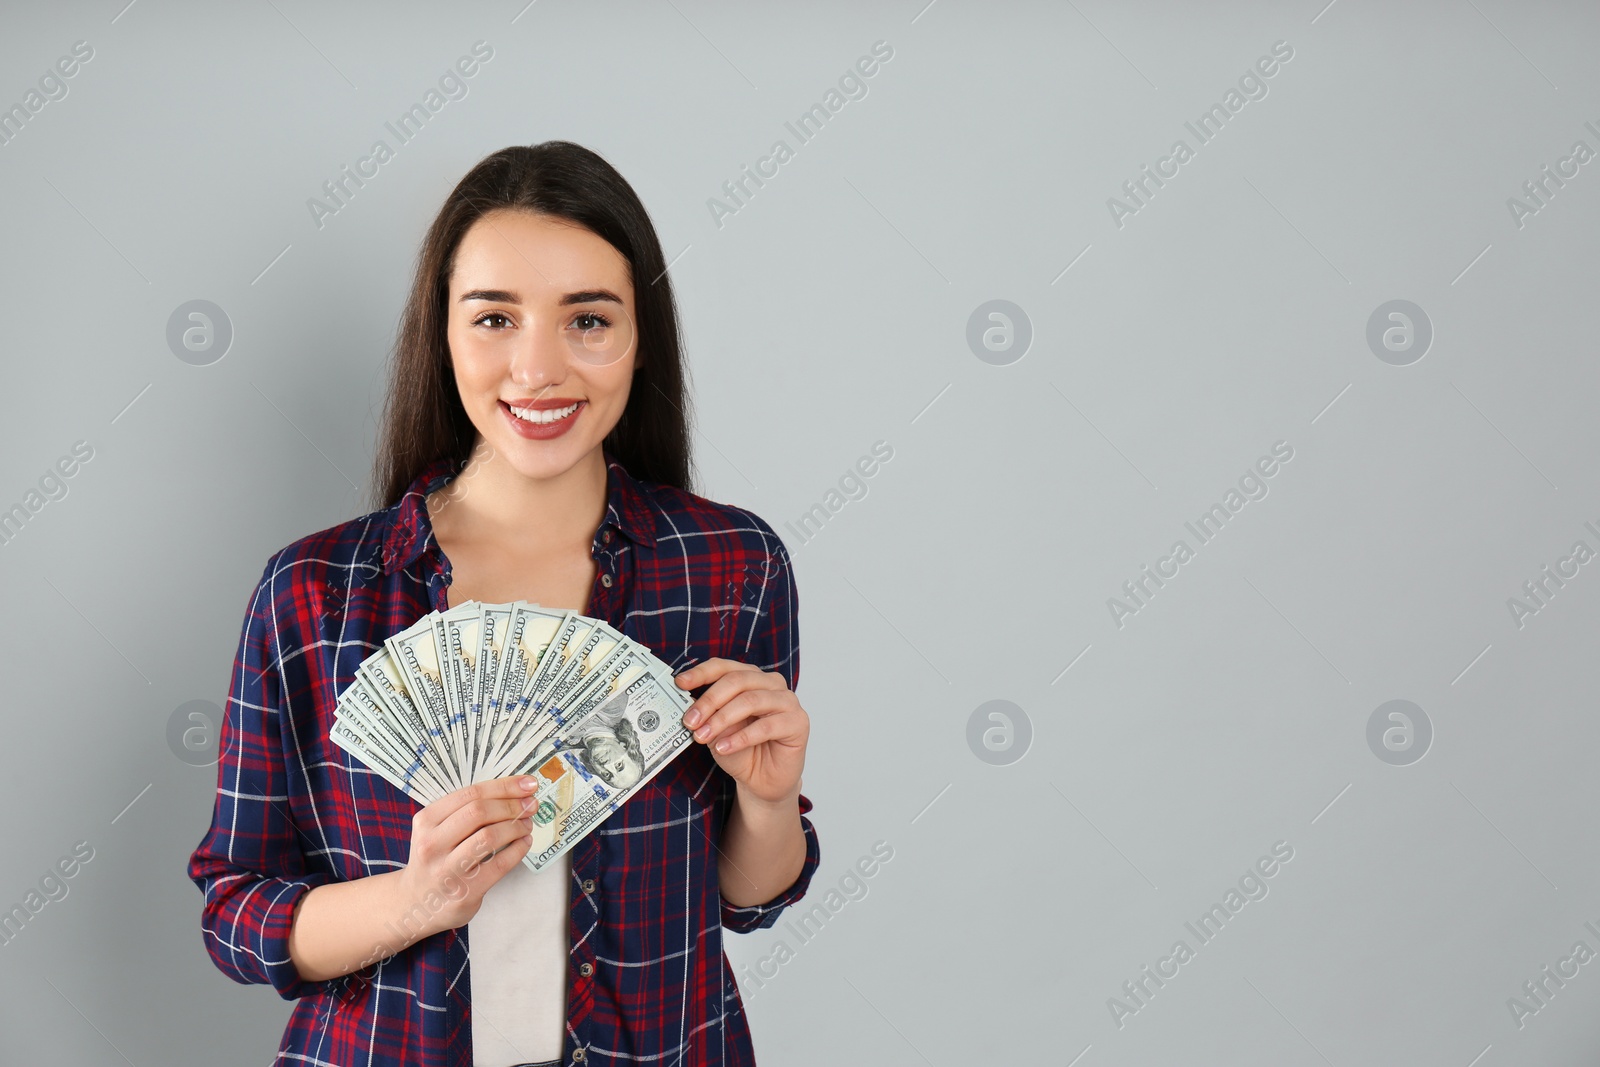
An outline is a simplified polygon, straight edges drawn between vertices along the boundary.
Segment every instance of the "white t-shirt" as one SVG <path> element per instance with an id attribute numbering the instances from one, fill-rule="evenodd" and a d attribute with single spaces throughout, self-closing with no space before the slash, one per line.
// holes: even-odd
<path id="1" fill-rule="evenodd" d="M 536 873 L 520 862 L 485 894 L 479 910 L 468 924 L 473 1067 L 510 1067 L 517 1064 L 560 1059 L 564 1049 L 570 894 L 570 861 L 565 853 L 550 866 Z"/>

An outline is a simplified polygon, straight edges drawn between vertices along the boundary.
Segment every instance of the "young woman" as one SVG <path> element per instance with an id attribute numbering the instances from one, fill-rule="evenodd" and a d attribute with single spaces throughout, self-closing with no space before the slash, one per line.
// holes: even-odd
<path id="1" fill-rule="evenodd" d="M 377 464 L 380 510 L 298 540 L 271 557 L 249 604 L 221 737 L 214 819 L 187 869 L 204 894 L 203 939 L 217 967 L 239 982 L 269 983 L 295 1003 L 280 1050 L 279 1063 L 500 1067 L 529 1064 L 754 1064 L 754 1051 L 722 933 L 767 927 L 808 888 L 819 852 L 800 780 L 810 720 L 792 692 L 798 677 L 797 601 L 785 546 L 761 517 L 691 492 L 685 386 L 674 303 L 658 238 L 632 187 L 598 155 L 565 141 L 499 150 L 476 165 L 451 193 L 425 238 L 399 336 Z M 697 740 L 552 868 L 529 872 L 528 780 L 514 776 L 477 782 L 423 807 L 328 740 L 337 699 L 364 658 L 421 616 L 471 600 L 499 603 L 522 599 L 604 619 L 666 660 L 696 700 L 684 719 Z M 620 750 L 614 739 L 590 747 L 601 762 Z"/>

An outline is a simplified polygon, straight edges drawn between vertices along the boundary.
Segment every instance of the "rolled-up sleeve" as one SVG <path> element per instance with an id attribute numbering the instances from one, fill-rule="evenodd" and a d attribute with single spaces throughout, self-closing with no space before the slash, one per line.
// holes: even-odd
<path id="1" fill-rule="evenodd" d="M 217 788 L 211 825 L 188 862 L 187 873 L 204 894 L 201 924 L 204 946 L 217 967 L 236 982 L 271 984 L 284 999 L 292 1000 L 324 991 L 329 983 L 303 981 L 289 956 L 288 941 L 295 910 L 301 898 L 313 888 L 334 880 L 331 874 L 309 871 L 287 795 L 287 777 L 280 733 L 280 681 L 273 604 L 275 556 L 253 593 L 232 672 L 230 691 L 218 740 Z"/>
<path id="2" fill-rule="evenodd" d="M 798 600 L 790 558 L 779 536 L 761 519 L 751 516 L 769 546 L 765 559 L 747 574 L 746 601 L 756 607 L 752 627 L 744 647 L 744 661 L 766 670 L 782 673 L 791 691 L 796 689 L 799 675 Z M 736 907 L 723 898 L 721 905 L 721 925 L 734 932 L 743 933 L 771 927 L 786 908 L 804 897 L 821 858 L 816 830 L 806 815 L 812 810 L 812 802 L 802 793 L 797 800 L 807 853 L 801 870 L 794 882 L 774 898 L 762 904 Z M 731 776 L 723 774 L 722 798 L 725 818 L 735 800 L 737 787 Z"/>
<path id="3" fill-rule="evenodd" d="M 820 860 L 818 839 L 814 827 L 805 816 L 812 808 L 811 802 L 801 793 L 799 800 L 802 828 L 806 843 L 806 856 L 800 873 L 792 884 L 773 899 L 762 904 L 736 907 L 723 898 L 721 902 L 721 922 L 724 927 L 736 933 L 746 933 L 773 926 L 782 912 L 805 895 Z M 729 803 L 732 799 L 732 787 L 729 788 Z"/>

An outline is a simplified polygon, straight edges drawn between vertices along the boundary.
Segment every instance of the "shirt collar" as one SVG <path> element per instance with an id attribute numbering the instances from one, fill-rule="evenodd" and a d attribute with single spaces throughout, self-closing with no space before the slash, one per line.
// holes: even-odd
<path id="1" fill-rule="evenodd" d="M 448 457 L 441 457 L 427 464 L 410 485 L 398 503 L 391 508 L 392 518 L 382 549 L 382 568 L 385 575 L 410 567 L 433 539 L 431 523 L 425 504 L 426 496 L 448 482 L 455 475 L 454 465 Z M 654 546 L 658 536 L 657 512 L 643 486 L 629 474 L 607 447 L 602 449 L 607 469 L 607 506 L 600 533 L 610 527 L 640 546 Z"/>

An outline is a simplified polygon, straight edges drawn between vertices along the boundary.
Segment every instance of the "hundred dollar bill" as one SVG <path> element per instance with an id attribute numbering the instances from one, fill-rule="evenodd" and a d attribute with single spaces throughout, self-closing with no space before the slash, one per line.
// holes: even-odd
<path id="1" fill-rule="evenodd" d="M 357 670 L 357 674 L 379 698 L 399 727 L 415 740 L 428 746 L 430 760 L 441 773 L 443 781 L 451 780 L 449 763 L 446 756 L 444 725 L 437 721 L 431 711 L 411 690 L 402 664 L 392 656 L 389 647 L 380 646 L 378 650 L 369 656 Z"/>
<path id="2" fill-rule="evenodd" d="M 664 691 L 676 697 L 682 696 L 685 706 L 693 700 L 676 686 L 670 666 L 658 658 L 645 646 L 627 638 L 625 647 L 620 647 L 592 674 L 587 677 L 556 706 L 551 707 L 551 717 L 557 722 L 544 745 L 552 750 L 555 739 L 620 690 L 627 688 L 645 674 L 653 676 Z"/>
<path id="3" fill-rule="evenodd" d="M 602 619 L 587 619 L 592 626 L 566 658 L 565 662 L 551 682 L 552 686 L 565 683 L 570 688 L 570 679 L 580 679 L 594 669 L 598 663 L 614 652 L 619 644 L 632 642 L 626 636 Z"/>
<path id="4" fill-rule="evenodd" d="M 400 769 L 405 763 L 404 756 L 396 752 L 388 741 L 377 735 L 378 731 L 351 715 L 343 713 L 344 700 L 340 699 L 341 710 L 336 713 L 333 725 L 329 731 L 329 737 L 356 757 L 352 769 L 360 767 L 377 772 L 408 794 L 413 793 L 416 787 L 409 783 Z"/>
<path id="5" fill-rule="evenodd" d="M 501 752 L 516 746 L 524 738 L 543 729 L 546 724 L 540 715 L 542 696 L 579 653 L 580 646 L 594 630 L 598 621 L 568 610 L 563 615 L 534 667 L 518 692 L 513 693 L 509 686 L 502 695 L 510 714 L 506 727 L 497 741 Z"/>
<path id="6" fill-rule="evenodd" d="M 604 636 L 603 632 L 596 634 L 598 621 L 575 612 L 568 612 L 562 619 L 543 656 L 519 696 L 519 701 L 526 701 L 540 693 L 547 692 L 551 683 L 564 672 L 575 657 L 586 655 L 587 650 L 580 648 L 592 633 L 598 638 Z"/>
<path id="7" fill-rule="evenodd" d="M 438 782 L 427 765 L 426 749 L 412 743 L 397 727 L 385 708 L 358 682 L 345 691 L 334 708 L 334 723 L 346 726 L 350 733 L 364 737 L 372 755 L 367 766 L 376 766 L 376 760 L 407 784 L 414 781 Z"/>
<path id="8" fill-rule="evenodd" d="M 626 659 L 635 643 L 619 633 L 614 639 L 598 625 L 584 637 L 582 644 L 589 646 L 589 651 L 573 655 L 564 669 L 547 683 L 542 692 L 535 694 L 535 705 L 546 719 L 558 728 L 566 722 L 566 711 L 574 694 L 580 689 L 592 683 L 599 673 L 609 670 L 618 659 Z"/>
<path id="9" fill-rule="evenodd" d="M 407 781 L 419 779 L 437 788 L 439 780 L 433 769 L 427 742 L 414 737 L 404 723 L 394 717 L 366 680 L 359 673 L 338 700 L 335 711 L 336 721 L 348 721 L 373 743 L 376 756 L 388 759 L 393 770 Z"/>
<path id="10" fill-rule="evenodd" d="M 533 708 L 548 717 L 553 709 L 562 707 L 571 693 L 610 659 L 623 653 L 626 647 L 637 644 L 603 620 L 584 617 L 583 621 L 589 625 L 588 631 L 575 633 L 561 649 L 562 661 L 553 664 L 553 673 L 544 675 L 537 690 L 524 695 L 531 698 Z M 550 724 L 547 717 L 543 724 L 547 730 Z"/>
<path id="11" fill-rule="evenodd" d="M 577 650 L 557 676 L 547 683 L 546 692 L 538 698 L 542 707 L 549 709 L 563 706 L 563 701 L 579 686 L 611 659 L 637 644 L 602 620 L 593 620 L 594 626 L 583 638 Z"/>
<path id="12" fill-rule="evenodd" d="M 551 788 L 538 795 L 532 815 L 531 846 L 521 861 L 535 871 L 541 868 L 530 862 L 530 858 L 542 854 L 556 844 L 566 818 L 573 806 L 578 781 L 577 776 L 563 773 L 565 769 L 559 760 L 551 760 L 544 774 L 535 774 L 542 784 L 547 780 L 553 783 Z"/>
<path id="13" fill-rule="evenodd" d="M 681 693 L 673 680 L 674 672 L 668 664 L 657 657 L 645 646 L 624 636 L 600 664 L 566 693 L 547 700 L 544 711 L 546 723 L 535 746 L 524 745 L 515 755 L 519 761 L 540 761 L 554 751 L 554 739 L 572 723 L 580 719 L 618 690 L 629 686 L 642 674 L 652 674 L 667 692 Z"/>
<path id="14" fill-rule="evenodd" d="M 483 606 L 483 616 L 479 634 L 478 665 L 477 712 L 470 731 L 474 742 L 474 751 L 470 753 L 469 780 L 479 781 L 478 773 L 489 758 L 489 732 L 493 710 L 491 705 L 506 645 L 506 638 L 516 604 L 487 605 Z"/>
<path id="15" fill-rule="evenodd" d="M 505 747 L 506 739 L 514 733 L 526 708 L 521 695 L 532 686 L 534 678 L 550 659 L 549 649 L 570 619 L 579 617 L 573 612 L 518 603 L 514 606 L 506 641 L 506 649 L 495 685 L 495 695 L 490 699 L 491 719 L 489 748 L 491 760 Z"/>
<path id="16" fill-rule="evenodd" d="M 405 730 L 412 742 L 426 746 L 429 764 L 440 784 L 448 786 L 450 792 L 464 784 L 455 779 L 442 756 L 444 743 L 443 731 L 424 708 L 419 707 L 406 686 L 404 671 L 391 655 L 386 646 L 368 656 L 357 669 L 356 676 L 364 681 L 387 709 L 399 728 Z"/>
<path id="17" fill-rule="evenodd" d="M 692 700 L 686 692 L 648 670 L 573 721 L 557 735 L 555 752 L 539 764 L 517 772 L 531 774 L 539 781 L 534 816 L 538 851 L 531 849 L 523 860 L 533 871 L 541 870 L 602 822 L 646 784 L 694 739 L 682 725 L 682 714 Z"/>
<path id="18" fill-rule="evenodd" d="M 549 695 L 541 702 L 538 714 L 525 722 L 524 728 L 502 750 L 495 766 L 496 776 L 512 773 L 505 768 L 527 762 L 546 746 L 549 738 L 573 719 L 585 713 L 599 701 L 648 668 L 642 659 L 643 646 L 625 637 L 613 643 L 611 652 L 563 696 Z"/>
<path id="19" fill-rule="evenodd" d="M 366 737 L 355 733 L 350 725 L 343 721 L 336 721 L 329 731 L 329 740 L 336 746 L 347 751 L 361 764 L 368 767 L 399 790 L 420 800 L 421 795 L 417 785 L 407 783 L 388 767 L 374 760 Z"/>
<path id="20" fill-rule="evenodd" d="M 417 758 L 406 764 L 403 753 L 395 750 L 392 743 L 383 737 L 381 731 L 370 727 L 356 714 L 338 716 L 328 735 L 334 744 L 352 754 L 355 758 L 403 792 L 425 805 L 445 795 Z"/>
<path id="21" fill-rule="evenodd" d="M 601 701 L 630 684 L 642 673 L 657 673 L 661 663 L 641 643 L 620 634 L 620 640 L 584 674 L 569 676 L 567 687 L 554 689 L 545 701 L 545 706 L 558 731 L 587 714 Z"/>
<path id="22" fill-rule="evenodd" d="M 445 723 L 458 775 L 463 781 L 467 781 L 466 748 L 463 735 L 464 711 L 457 696 L 456 675 L 457 660 L 450 646 L 445 613 L 435 611 L 427 617 L 431 625 L 434 648 L 437 654 L 439 682 L 447 712 Z"/>
<path id="23" fill-rule="evenodd" d="M 477 715 L 479 638 L 483 620 L 483 607 L 480 602 L 472 601 L 439 614 L 435 622 L 447 697 L 452 706 L 452 724 L 456 742 L 461 755 L 461 772 L 464 779 L 470 781 L 473 764 L 474 740 L 472 730 Z"/>
<path id="24" fill-rule="evenodd" d="M 430 723 L 441 749 L 439 753 L 442 762 L 447 763 L 451 779 L 463 785 L 462 751 L 457 743 L 456 733 L 450 727 L 451 715 L 440 659 L 440 648 L 435 635 L 435 615 L 430 615 L 414 626 L 385 640 L 385 646 L 403 674 L 405 689 Z"/>

